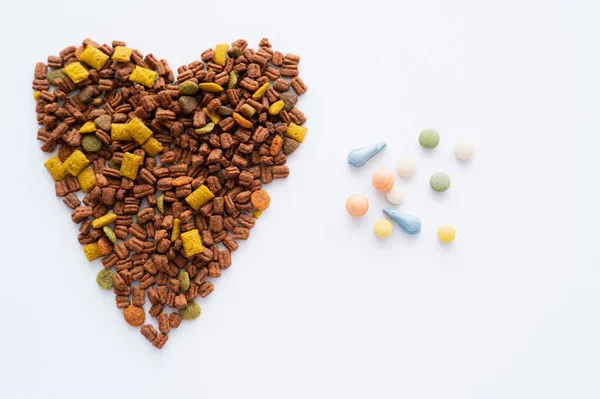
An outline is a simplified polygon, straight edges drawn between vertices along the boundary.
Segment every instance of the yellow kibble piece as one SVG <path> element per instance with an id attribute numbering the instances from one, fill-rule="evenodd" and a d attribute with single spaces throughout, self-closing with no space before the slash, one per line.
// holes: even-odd
<path id="1" fill-rule="evenodd" d="M 120 171 L 120 175 L 128 178 L 134 181 L 137 176 L 139 166 L 142 158 L 140 156 L 127 152 L 125 152 L 121 166 Z"/>
<path id="2" fill-rule="evenodd" d="M 145 143 L 153 134 L 151 130 L 140 120 L 137 118 L 133 118 L 127 125 L 127 129 L 131 137 L 135 141 L 139 144 Z"/>
<path id="3" fill-rule="evenodd" d="M 79 130 L 79 133 L 85 134 L 86 133 L 92 133 L 96 131 L 98 129 L 93 121 L 87 121 L 89 122 L 85 122 Z"/>
<path id="4" fill-rule="evenodd" d="M 217 113 L 209 111 L 206 107 L 201 110 L 204 112 L 205 112 L 214 124 L 218 124 L 221 120 L 221 118 Z"/>
<path id="5" fill-rule="evenodd" d="M 252 95 L 252 99 L 256 101 L 260 100 L 269 88 L 270 86 L 269 82 L 265 83 Z"/>
<path id="6" fill-rule="evenodd" d="M 294 124 L 296 123 L 290 122 L 289 124 L 286 132 L 286 136 L 295 140 L 301 143 L 303 140 L 308 129 L 304 127 Z"/>
<path id="7" fill-rule="evenodd" d="M 187 257 L 191 257 L 195 255 L 203 252 L 203 248 L 202 243 L 198 229 L 194 229 L 180 234 L 180 237 Z"/>
<path id="8" fill-rule="evenodd" d="M 61 180 L 69 173 L 65 170 L 64 165 L 60 160 L 57 154 L 47 160 L 44 165 L 55 181 Z"/>
<path id="9" fill-rule="evenodd" d="M 261 216 L 262 212 L 262 211 L 257 209 L 252 212 L 252 216 L 256 219 L 257 219 Z"/>
<path id="10" fill-rule="evenodd" d="M 113 53 L 112 58 L 112 59 L 117 61 L 120 62 L 129 62 L 133 50 L 130 48 L 122 46 L 116 46 Z"/>
<path id="11" fill-rule="evenodd" d="M 95 174 L 92 167 L 88 167 L 81 171 L 77 177 L 82 190 L 85 192 L 91 191 L 96 185 L 96 181 Z"/>
<path id="12" fill-rule="evenodd" d="M 81 82 L 88 78 L 89 72 L 82 66 L 80 62 L 75 62 L 68 65 L 63 68 L 64 73 L 76 84 Z"/>
<path id="13" fill-rule="evenodd" d="M 180 236 L 181 230 L 180 225 L 181 227 L 181 220 L 177 218 L 176 217 L 173 221 L 173 223 L 171 239 L 172 242 L 176 241 Z"/>
<path id="14" fill-rule="evenodd" d="M 132 72 L 130 76 L 129 80 L 143 85 L 150 88 L 154 85 L 154 82 L 157 76 L 157 72 L 138 66 L 137 65 Z"/>
<path id="15" fill-rule="evenodd" d="M 455 228 L 451 225 L 447 224 L 439 227 L 438 232 L 438 236 L 439 240 L 443 243 L 450 243 L 455 238 L 456 232 Z"/>
<path id="16" fill-rule="evenodd" d="M 223 91 L 225 89 L 219 85 L 215 83 L 211 82 L 206 82 L 198 84 L 198 86 L 201 91 L 214 93 Z"/>
<path id="17" fill-rule="evenodd" d="M 214 52 L 215 54 L 213 59 L 215 63 L 220 65 L 223 66 L 226 64 L 226 59 L 229 46 L 228 44 L 216 44 Z"/>
<path id="18" fill-rule="evenodd" d="M 83 250 L 86 257 L 89 262 L 93 261 L 94 260 L 103 256 L 103 255 L 100 250 L 97 242 L 87 244 L 83 246 Z"/>
<path id="19" fill-rule="evenodd" d="M 392 225 L 390 221 L 386 219 L 382 219 L 382 220 L 377 221 L 374 226 L 374 231 L 376 236 L 380 238 L 385 238 L 389 236 L 391 234 L 392 230 Z"/>
<path id="20" fill-rule="evenodd" d="M 151 156 L 155 156 L 161 152 L 163 148 L 162 144 L 156 139 L 154 137 L 150 137 L 141 147 L 147 154 Z"/>
<path id="21" fill-rule="evenodd" d="M 210 200 L 214 198 L 214 195 L 207 186 L 203 185 L 199 187 L 184 199 L 194 210 L 197 210 Z"/>
<path id="22" fill-rule="evenodd" d="M 80 150 L 75 150 L 65 161 L 63 165 L 66 171 L 74 176 L 78 176 L 79 174 L 90 162 L 85 155 Z"/>
<path id="23" fill-rule="evenodd" d="M 268 109 L 268 114 L 271 115 L 278 115 L 279 113 L 283 108 L 285 104 L 283 100 L 279 100 L 271 105 Z"/>
<path id="24" fill-rule="evenodd" d="M 111 139 L 115 141 L 132 141 L 132 138 L 129 132 L 129 129 L 128 124 L 120 123 L 115 123 L 111 124 Z"/>
<path id="25" fill-rule="evenodd" d="M 34 100 L 37 101 L 40 99 L 41 95 L 41 91 L 34 91 L 33 96 Z"/>
<path id="26" fill-rule="evenodd" d="M 100 70 L 105 65 L 109 58 L 109 56 L 98 49 L 88 44 L 85 49 L 78 58 L 79 60 L 84 62 L 96 70 Z"/>
<path id="27" fill-rule="evenodd" d="M 92 223 L 92 227 L 98 229 L 99 229 L 113 222 L 117 219 L 117 215 L 115 214 L 107 214 L 105 215 L 100 217 L 93 220 Z"/>

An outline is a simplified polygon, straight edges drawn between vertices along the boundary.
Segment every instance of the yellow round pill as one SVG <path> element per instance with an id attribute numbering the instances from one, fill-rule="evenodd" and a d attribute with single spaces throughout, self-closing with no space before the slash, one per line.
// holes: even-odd
<path id="1" fill-rule="evenodd" d="M 455 238 L 456 232 L 455 228 L 451 225 L 447 224 L 439 227 L 438 232 L 438 237 L 441 242 L 446 243 L 450 243 Z"/>
<path id="2" fill-rule="evenodd" d="M 374 231 L 376 236 L 380 238 L 385 238 L 389 236 L 391 234 L 392 230 L 392 226 L 391 222 L 385 219 L 382 219 L 377 221 L 374 226 Z"/>

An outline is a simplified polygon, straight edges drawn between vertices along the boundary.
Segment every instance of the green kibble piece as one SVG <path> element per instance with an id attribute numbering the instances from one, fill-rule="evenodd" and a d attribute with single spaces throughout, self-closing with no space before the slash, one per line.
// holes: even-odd
<path id="1" fill-rule="evenodd" d="M 215 125 L 213 122 L 210 122 L 203 127 L 195 130 L 196 133 L 199 134 L 205 134 L 210 132 L 214 129 Z"/>
<path id="2" fill-rule="evenodd" d="M 164 215 L 164 193 L 157 198 L 157 209 L 158 209 L 160 213 Z"/>
<path id="3" fill-rule="evenodd" d="M 178 276 L 178 278 L 180 282 L 180 289 L 183 291 L 187 291 L 190 285 L 190 281 L 189 274 L 185 271 L 181 271 Z"/>
<path id="4" fill-rule="evenodd" d="M 191 320 L 195 319 L 200 316 L 201 312 L 201 309 L 199 305 L 195 302 L 191 302 L 187 304 L 187 306 L 179 310 L 179 313 L 181 317 L 185 320 Z"/>
<path id="5" fill-rule="evenodd" d="M 108 226 L 104 226 L 103 229 L 104 233 L 109 240 L 112 244 L 116 245 L 116 236 L 113 230 Z"/>
<path id="6" fill-rule="evenodd" d="M 115 160 L 111 158 L 107 163 L 109 168 L 117 170 L 120 170 L 120 164 L 118 164 Z"/>
<path id="7" fill-rule="evenodd" d="M 444 192 L 449 188 L 451 184 L 451 180 L 449 176 L 444 172 L 436 172 L 431 176 L 430 181 L 430 185 L 433 190 L 437 192 Z"/>
<path id="8" fill-rule="evenodd" d="M 440 140 L 439 134 L 436 130 L 432 129 L 425 129 L 420 133 L 419 138 L 419 142 L 421 146 L 427 149 L 431 149 L 435 148 L 438 144 Z"/>
<path id="9" fill-rule="evenodd" d="M 67 76 L 63 69 L 55 69 L 48 73 L 47 78 L 50 84 L 52 85 L 56 85 L 56 79 L 63 79 Z"/>
<path id="10" fill-rule="evenodd" d="M 109 290 L 113 288 L 113 282 L 112 277 L 114 273 L 110 270 L 105 269 L 100 271 L 97 275 L 96 281 L 100 288 L 107 290 Z"/>
<path id="11" fill-rule="evenodd" d="M 199 89 L 199 86 L 195 83 L 191 81 L 187 81 L 180 83 L 178 87 L 179 89 L 179 93 L 183 95 L 193 95 L 197 93 Z"/>
<path id="12" fill-rule="evenodd" d="M 83 137 L 81 141 L 81 145 L 84 150 L 88 152 L 96 152 L 100 150 L 102 146 L 102 142 L 99 138 L 92 134 L 88 134 Z"/>
<path id="13" fill-rule="evenodd" d="M 236 87 L 238 78 L 236 73 L 233 71 L 231 71 L 229 77 L 230 75 L 230 78 L 228 84 L 228 89 L 232 89 Z"/>

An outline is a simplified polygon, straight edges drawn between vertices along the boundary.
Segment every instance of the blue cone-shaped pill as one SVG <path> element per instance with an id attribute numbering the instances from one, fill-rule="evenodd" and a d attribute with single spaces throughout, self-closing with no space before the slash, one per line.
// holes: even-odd
<path id="1" fill-rule="evenodd" d="M 415 235 L 419 233 L 421 229 L 421 221 L 418 217 L 404 213 L 395 211 L 391 209 L 383 209 L 384 214 L 385 214 L 400 226 L 406 233 L 411 235 Z"/>
<path id="2" fill-rule="evenodd" d="M 364 165 L 368 161 L 386 147 L 387 144 L 385 142 L 381 142 L 370 146 L 358 148 L 351 151 L 348 155 L 347 160 L 349 164 L 355 167 L 360 167 Z"/>

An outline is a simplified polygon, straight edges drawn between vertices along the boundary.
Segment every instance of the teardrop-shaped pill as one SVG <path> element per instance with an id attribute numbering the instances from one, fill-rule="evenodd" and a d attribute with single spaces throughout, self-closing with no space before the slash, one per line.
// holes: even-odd
<path id="1" fill-rule="evenodd" d="M 358 148 L 353 150 L 348 154 L 347 161 L 349 164 L 355 167 L 362 167 L 368 161 L 377 154 L 385 148 L 387 144 L 385 142 L 381 142 L 370 146 Z"/>
<path id="2" fill-rule="evenodd" d="M 383 209 L 384 214 L 385 214 L 391 219 L 399 225 L 407 234 L 411 235 L 415 235 L 419 233 L 421 229 L 421 221 L 418 217 L 404 213 L 395 211 L 391 209 Z"/>

